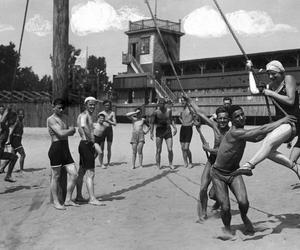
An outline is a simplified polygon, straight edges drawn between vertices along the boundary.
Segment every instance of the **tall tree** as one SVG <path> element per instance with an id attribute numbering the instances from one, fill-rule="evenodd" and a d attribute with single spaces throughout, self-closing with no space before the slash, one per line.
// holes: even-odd
<path id="1" fill-rule="evenodd" d="M 11 42 L 7 46 L 3 45 L 0 45 L 0 90 L 10 90 L 11 88 L 12 81 L 14 72 L 14 68 L 16 64 L 16 59 L 17 61 L 17 67 L 19 67 L 19 56 L 16 50 L 15 51 L 15 46 L 16 45 Z"/>

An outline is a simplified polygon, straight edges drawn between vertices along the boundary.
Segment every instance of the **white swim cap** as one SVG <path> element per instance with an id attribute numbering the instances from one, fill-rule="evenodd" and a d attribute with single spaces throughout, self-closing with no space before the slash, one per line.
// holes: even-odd
<path id="1" fill-rule="evenodd" d="M 270 62 L 266 65 L 266 71 L 274 71 L 279 73 L 284 72 L 285 72 L 285 70 L 282 64 L 280 64 L 282 63 L 276 60 L 274 60 Z"/>
<path id="2" fill-rule="evenodd" d="M 84 101 L 84 105 L 85 104 L 89 101 L 95 101 L 96 103 L 97 99 L 91 96 L 88 97 L 86 97 Z"/>

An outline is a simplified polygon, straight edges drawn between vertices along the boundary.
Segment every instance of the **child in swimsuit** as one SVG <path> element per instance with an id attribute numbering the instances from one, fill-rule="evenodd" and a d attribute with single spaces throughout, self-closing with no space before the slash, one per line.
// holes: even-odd
<path id="1" fill-rule="evenodd" d="M 143 148 L 145 141 L 144 135 L 148 133 L 150 129 L 150 127 L 147 122 L 146 119 L 141 116 L 141 109 L 137 108 L 134 112 L 130 112 L 126 114 L 127 117 L 132 120 L 132 124 L 133 126 L 131 142 L 132 146 L 133 153 L 132 156 L 132 169 L 135 169 L 136 156 L 137 152 L 139 156 L 139 166 L 142 167 L 143 157 Z M 149 128 L 145 132 L 143 129 L 144 124 L 145 125 Z"/>

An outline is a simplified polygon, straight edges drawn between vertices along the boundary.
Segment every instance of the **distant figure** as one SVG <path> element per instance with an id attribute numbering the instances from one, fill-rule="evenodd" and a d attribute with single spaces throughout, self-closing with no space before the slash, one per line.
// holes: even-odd
<path id="1" fill-rule="evenodd" d="M 132 120 L 132 128 L 133 126 L 131 141 L 133 154 L 132 155 L 132 169 L 136 168 L 135 164 L 136 162 L 136 155 L 138 152 L 139 160 L 139 167 L 142 167 L 143 161 L 143 148 L 145 141 L 145 137 L 144 135 L 148 133 L 150 129 L 150 127 L 147 122 L 145 118 L 142 117 L 140 108 L 137 108 L 134 112 L 130 112 L 126 114 L 127 117 Z M 145 124 L 148 128 L 145 132 L 143 128 Z"/>
<path id="2" fill-rule="evenodd" d="M 24 148 L 22 144 L 22 139 L 24 127 L 23 120 L 25 116 L 24 111 L 23 109 L 18 109 L 17 112 L 17 117 L 16 121 L 13 125 L 11 130 L 11 134 L 9 140 L 12 148 L 12 152 L 16 154 L 16 153 L 20 154 L 20 160 L 19 158 L 20 168 L 20 172 L 23 172 L 24 168 L 24 161 L 26 156 Z"/>
<path id="3" fill-rule="evenodd" d="M 54 100 L 53 105 L 53 114 L 47 118 L 47 125 L 49 133 L 51 137 L 51 145 L 49 149 L 48 154 L 50 160 L 51 170 L 51 180 L 50 187 L 53 199 L 53 204 L 55 209 L 62 210 L 66 210 L 65 206 L 79 206 L 71 200 L 78 174 L 77 173 L 77 169 L 74 162 L 69 149 L 68 138 L 69 136 L 73 136 L 76 131 L 74 127 L 70 127 L 68 128 L 66 124 L 63 120 L 64 100 L 58 98 Z M 64 167 L 69 175 L 68 177 L 66 197 L 63 205 L 59 203 L 58 194 L 58 183 L 61 172 L 61 169 Z"/>
<path id="4" fill-rule="evenodd" d="M 9 136 L 9 127 L 14 124 L 16 116 L 16 113 L 11 111 L 11 107 L 8 107 L 3 113 L 0 120 L 0 128 L 1 126 L 0 135 L 0 159 L 2 160 L 6 160 L 6 161 L 0 170 L 0 173 L 4 173 L 4 169 L 5 169 L 7 165 L 8 167 L 7 173 L 4 179 L 5 181 L 10 182 L 15 182 L 15 180 L 11 177 L 15 165 L 18 158 L 16 154 L 9 152 L 5 152 L 5 146 L 8 140 Z"/>
<path id="5" fill-rule="evenodd" d="M 204 151 L 208 152 L 209 156 L 207 161 L 203 172 L 201 178 L 201 183 L 199 195 L 199 199 L 197 208 L 198 216 L 198 222 L 200 223 L 204 222 L 207 218 L 207 208 L 208 194 L 207 196 L 208 187 L 211 182 L 211 177 L 210 175 L 211 167 L 215 162 L 221 142 L 225 135 L 229 129 L 228 121 L 229 123 L 229 117 L 228 110 L 223 106 L 217 108 L 216 112 L 217 118 L 217 126 L 209 125 L 213 128 L 214 134 L 214 145 L 212 149 L 208 144 L 203 144 Z M 214 187 L 212 187 L 209 193 L 211 198 L 215 200 L 216 199 L 215 194 Z M 217 201 L 212 207 L 212 211 L 216 211 L 220 205 Z M 197 129 L 201 129 L 198 126 Z"/>
<path id="6" fill-rule="evenodd" d="M 94 190 L 95 163 L 95 159 L 96 153 L 94 143 L 94 127 L 92 117 L 95 107 L 97 100 L 93 97 L 89 97 L 85 98 L 84 105 L 85 103 L 85 110 L 79 114 L 77 121 L 78 130 L 81 140 L 78 148 L 80 157 L 79 174 L 77 184 L 77 194 L 76 201 L 81 202 L 85 201 L 82 195 L 82 191 L 83 179 L 86 174 L 86 184 L 89 195 L 88 204 L 99 206 L 104 204 L 95 197 Z"/>
<path id="7" fill-rule="evenodd" d="M 103 155 L 105 136 L 105 131 L 107 127 L 105 124 L 105 116 L 103 113 L 99 113 L 98 116 L 97 122 L 94 125 L 94 131 L 95 145 L 95 149 L 98 155 L 99 162 L 101 167 L 103 168 Z"/>
<path id="8" fill-rule="evenodd" d="M 211 176 L 217 199 L 221 207 L 221 216 L 224 227 L 224 234 L 218 238 L 225 240 L 231 240 L 235 238 L 231 230 L 231 217 L 230 202 L 228 188 L 232 191 L 237 201 L 242 219 L 245 226 L 245 233 L 254 233 L 253 225 L 247 216 L 249 205 L 246 188 L 243 179 L 241 175 L 233 176 L 233 172 L 238 168 L 246 146 L 246 142 L 249 141 L 256 142 L 262 140 L 265 136 L 267 134 L 283 124 L 288 124 L 296 120 L 291 116 L 285 117 L 275 122 L 271 123 L 249 130 L 244 129 L 245 121 L 246 119 L 243 110 L 240 106 L 234 105 L 231 108 L 231 112 L 230 116 L 232 120 L 232 126 L 228 132 L 225 135 L 220 145 L 215 162 L 211 169 Z"/>
<path id="9" fill-rule="evenodd" d="M 107 127 L 104 133 L 104 139 L 106 139 L 107 145 L 107 166 L 110 166 L 111 162 L 111 148 L 113 140 L 113 130 L 112 126 L 116 126 L 116 118 L 115 113 L 116 112 L 112 111 L 112 103 L 110 100 L 106 100 L 103 102 L 104 108 L 105 109 L 98 114 L 104 114 L 105 116 L 105 121 L 104 125 L 108 126 Z M 103 164 L 103 168 L 106 168 L 105 164 L 104 166 Z"/>
<path id="10" fill-rule="evenodd" d="M 151 128 L 150 133 L 150 137 L 153 141 L 154 133 L 153 135 L 154 129 L 154 124 L 156 124 L 156 164 L 158 169 L 162 168 L 161 167 L 161 158 L 162 144 L 163 140 L 165 140 L 167 145 L 168 153 L 169 167 L 172 169 L 176 169 L 173 165 L 173 136 L 175 136 L 177 132 L 177 127 L 176 129 L 175 123 L 172 117 L 172 111 L 171 109 L 166 107 L 167 103 L 165 99 L 159 99 L 158 104 L 158 108 L 152 113 L 151 118 L 151 122 L 150 126 Z M 173 135 L 172 132 L 171 125 L 173 128 Z"/>
<path id="11" fill-rule="evenodd" d="M 188 104 L 184 98 L 183 100 L 184 108 L 182 112 L 180 114 L 179 119 L 182 125 L 181 124 L 180 133 L 180 141 L 182 152 L 184 163 L 184 167 L 188 168 L 192 168 L 193 167 L 192 162 L 192 155 L 190 149 L 190 143 L 192 138 L 193 132 L 193 128 L 194 120 L 193 113 L 191 113 L 190 109 L 188 106 Z"/>
<path id="12" fill-rule="evenodd" d="M 228 111 L 226 112 L 230 112 L 230 109 L 232 105 L 232 98 L 227 96 L 226 95 L 223 99 L 223 107 Z M 212 114 L 210 119 L 215 121 L 216 123 L 217 121 L 217 114 L 215 113 L 213 114 Z M 231 122 L 230 120 L 228 124 L 229 126 L 230 128 L 231 126 Z"/>

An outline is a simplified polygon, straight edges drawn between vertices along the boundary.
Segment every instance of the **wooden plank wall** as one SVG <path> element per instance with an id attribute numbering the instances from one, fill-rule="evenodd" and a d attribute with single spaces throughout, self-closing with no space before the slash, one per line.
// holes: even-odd
<path id="1" fill-rule="evenodd" d="M 50 103 L 46 102 L 44 103 L 14 103 L 13 105 L 13 109 L 16 110 L 20 108 L 24 109 L 25 113 L 25 117 L 24 122 L 25 127 L 46 127 L 46 121 L 48 117 L 52 114 L 52 107 Z M 69 126 L 76 126 L 76 121 L 78 116 L 80 112 L 80 106 L 78 105 L 76 106 L 69 107 L 65 110 L 66 112 L 65 117 Z M 98 113 L 102 110 L 103 110 L 103 105 L 99 104 L 99 106 L 98 104 L 94 113 L 94 120 L 96 120 L 96 117 Z M 5 106 L 6 106 L 10 103 L 1 103 Z"/>

